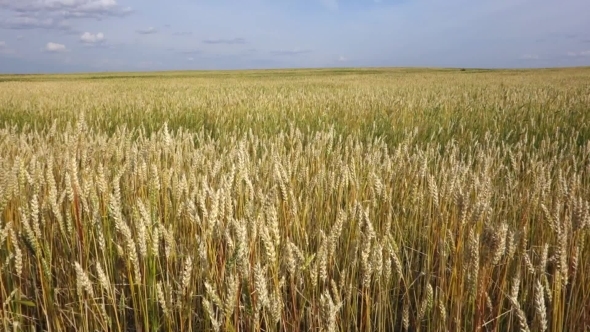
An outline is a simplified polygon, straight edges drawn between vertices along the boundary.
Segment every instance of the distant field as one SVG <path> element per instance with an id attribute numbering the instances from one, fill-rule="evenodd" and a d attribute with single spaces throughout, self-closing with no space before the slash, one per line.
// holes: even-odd
<path id="1" fill-rule="evenodd" d="M 198 72 L 120 73 L 61 75 L 0 75 L 0 330 L 97 331 L 312 331 L 590 331 L 590 170 L 590 68 L 527 70 L 441 69 L 399 68 Z"/>

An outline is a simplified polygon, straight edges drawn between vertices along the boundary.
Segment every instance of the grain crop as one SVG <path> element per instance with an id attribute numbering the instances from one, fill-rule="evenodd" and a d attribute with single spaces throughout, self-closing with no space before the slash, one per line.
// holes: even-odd
<path id="1" fill-rule="evenodd" d="M 590 69 L 586 68 L 539 70 L 363 69 L 148 73 L 27 76 L 0 76 L 0 331 L 558 331 L 586 331 L 590 330 Z"/>

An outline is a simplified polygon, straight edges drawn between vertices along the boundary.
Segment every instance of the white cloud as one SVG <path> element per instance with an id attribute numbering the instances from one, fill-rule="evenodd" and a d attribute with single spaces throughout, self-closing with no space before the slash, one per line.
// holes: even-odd
<path id="1" fill-rule="evenodd" d="M 539 56 L 535 54 L 525 54 L 521 56 L 520 59 L 527 60 L 538 60 L 539 58 Z"/>
<path id="2" fill-rule="evenodd" d="M 157 33 L 157 31 L 154 27 L 150 27 L 146 29 L 142 29 L 136 30 L 137 33 L 142 34 L 152 34 Z"/>
<path id="3" fill-rule="evenodd" d="M 63 52 L 67 51 L 65 45 L 57 43 L 49 42 L 46 46 L 46 51 L 54 53 Z"/>
<path id="4" fill-rule="evenodd" d="M 338 61 L 342 62 L 347 61 L 347 58 L 343 56 L 340 56 L 338 59 Z"/>
<path id="5" fill-rule="evenodd" d="M 195 59 L 192 57 L 188 57 L 187 59 L 188 61 L 192 61 Z"/>
<path id="6" fill-rule="evenodd" d="M 0 48 L 2 48 L 6 46 L 6 43 L 4 41 L 0 41 Z"/>
<path id="7" fill-rule="evenodd" d="M 83 43 L 90 44 L 94 44 L 103 42 L 105 39 L 104 34 L 101 32 L 94 34 L 89 32 L 85 32 L 85 33 L 81 35 L 80 39 Z"/>

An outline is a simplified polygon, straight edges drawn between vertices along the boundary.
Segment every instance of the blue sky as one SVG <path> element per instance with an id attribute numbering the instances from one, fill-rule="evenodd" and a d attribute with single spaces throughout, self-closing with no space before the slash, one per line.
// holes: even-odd
<path id="1" fill-rule="evenodd" d="M 155 70 L 378 66 L 480 67 L 541 67 L 590 65 L 590 1 L 586 0 L 342 0 L 167 0 L 0 0 L 0 73 L 19 73 L 94 71 L 136 71 Z"/>

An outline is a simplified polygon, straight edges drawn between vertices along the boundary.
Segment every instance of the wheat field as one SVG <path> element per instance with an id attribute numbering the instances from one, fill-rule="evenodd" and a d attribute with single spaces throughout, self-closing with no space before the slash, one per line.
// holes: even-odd
<path id="1" fill-rule="evenodd" d="M 590 68 L 536 70 L 359 69 L 103 74 L 0 77 L 0 331 L 590 331 L 590 159 Z"/>

